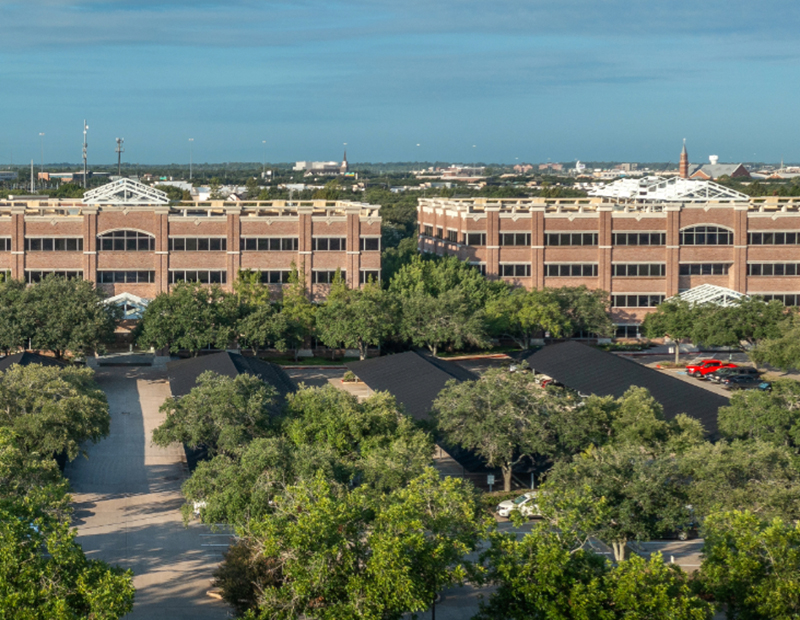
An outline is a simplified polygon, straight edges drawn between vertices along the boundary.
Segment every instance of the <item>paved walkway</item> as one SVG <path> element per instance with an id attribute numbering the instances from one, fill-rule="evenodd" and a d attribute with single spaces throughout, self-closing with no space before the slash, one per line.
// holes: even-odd
<path id="1" fill-rule="evenodd" d="M 125 617 L 131 620 L 215 620 L 230 617 L 225 605 L 206 596 L 213 571 L 221 559 L 220 547 L 210 545 L 228 542 L 227 537 L 221 537 L 196 524 L 184 528 L 180 511 L 183 500 L 179 489 L 188 474 L 182 447 L 175 445 L 165 449 L 154 446 L 150 441 L 153 429 L 164 419 L 157 410 L 170 393 L 164 373 L 150 369 L 122 368 L 104 368 L 97 373 L 97 380 L 108 397 L 111 413 L 111 432 L 108 438 L 88 448 L 89 459 L 80 458 L 69 464 L 65 472 L 72 485 L 78 540 L 88 556 L 134 570 L 135 575 L 136 597 L 133 612 Z"/>

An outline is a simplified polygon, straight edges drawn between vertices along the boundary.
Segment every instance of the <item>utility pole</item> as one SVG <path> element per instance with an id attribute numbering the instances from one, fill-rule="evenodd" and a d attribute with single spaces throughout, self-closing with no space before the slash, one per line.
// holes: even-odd
<path id="1" fill-rule="evenodd" d="M 87 137 L 88 125 L 84 119 L 83 140 L 83 188 L 86 189 L 87 187 Z"/>
<path id="2" fill-rule="evenodd" d="M 43 174 L 43 138 L 46 134 L 44 132 L 40 132 L 39 135 L 40 139 L 41 155 L 41 170 L 40 170 Z"/>
<path id="3" fill-rule="evenodd" d="M 31 162 L 30 183 L 30 188 L 31 194 L 35 193 L 34 178 L 34 161 L 32 158 Z"/>
<path id="4" fill-rule="evenodd" d="M 263 149 L 262 168 L 262 179 L 266 179 L 266 140 L 262 140 Z"/>
<path id="5" fill-rule="evenodd" d="M 190 153 L 188 154 L 190 155 L 189 160 L 189 179 L 191 182 L 192 178 L 192 150 L 194 138 L 189 138 Z"/>
<path id="6" fill-rule="evenodd" d="M 121 138 L 116 138 L 116 152 L 118 156 L 118 176 L 122 177 L 121 176 L 121 155 L 124 151 L 123 144 L 125 139 Z"/>

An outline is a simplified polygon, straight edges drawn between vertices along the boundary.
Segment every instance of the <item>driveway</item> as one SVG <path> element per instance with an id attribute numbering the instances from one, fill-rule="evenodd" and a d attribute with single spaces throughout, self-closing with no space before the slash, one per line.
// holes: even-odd
<path id="1" fill-rule="evenodd" d="M 164 419 L 157 409 L 171 393 L 163 371 L 134 368 L 104 368 L 95 377 L 109 400 L 111 415 L 111 431 L 108 438 L 88 448 L 89 459 L 78 458 L 68 465 L 65 473 L 72 485 L 78 541 L 89 557 L 134 570 L 136 593 L 134 611 L 125 618 L 146 620 L 215 620 L 229 617 L 227 606 L 205 595 L 214 571 L 228 542 L 228 536 L 212 532 L 198 523 L 184 528 L 180 511 L 183 500 L 179 490 L 188 473 L 182 447 L 157 448 L 150 441 L 153 429 Z"/>

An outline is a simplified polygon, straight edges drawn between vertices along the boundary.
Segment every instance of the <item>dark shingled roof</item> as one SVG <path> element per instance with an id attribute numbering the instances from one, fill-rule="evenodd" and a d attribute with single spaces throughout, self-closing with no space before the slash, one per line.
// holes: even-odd
<path id="1" fill-rule="evenodd" d="M 417 420 L 427 420 L 434 400 L 449 380 L 467 381 L 477 379 L 476 375 L 455 364 L 412 351 L 381 357 L 347 363 L 346 367 L 354 373 L 373 391 L 387 391 L 395 396 L 398 402 L 403 405 L 408 414 Z"/>
<path id="2" fill-rule="evenodd" d="M 46 366 L 54 366 L 65 367 L 65 363 L 52 357 L 42 355 L 37 353 L 27 352 L 23 352 L 7 356 L 0 359 L 0 371 L 4 371 L 14 364 L 18 364 L 24 366 L 35 364 Z"/>
<path id="3" fill-rule="evenodd" d="M 246 357 L 237 353 L 221 352 L 188 359 L 171 362 L 167 364 L 168 375 L 173 396 L 183 396 L 189 393 L 196 385 L 196 380 L 203 372 L 212 371 L 218 374 L 234 378 L 240 374 L 250 374 L 258 377 L 276 389 L 281 401 L 289 394 L 297 390 L 294 383 L 280 366 L 251 357 Z"/>
<path id="4" fill-rule="evenodd" d="M 572 341 L 547 346 L 527 357 L 527 362 L 536 372 L 545 374 L 573 389 L 583 393 L 619 398 L 632 386 L 644 386 L 663 407 L 666 419 L 670 420 L 680 413 L 684 413 L 700 421 L 710 437 L 716 436 L 718 430 L 717 419 L 718 409 L 729 404 L 728 398 L 639 364 L 634 361 Z"/>

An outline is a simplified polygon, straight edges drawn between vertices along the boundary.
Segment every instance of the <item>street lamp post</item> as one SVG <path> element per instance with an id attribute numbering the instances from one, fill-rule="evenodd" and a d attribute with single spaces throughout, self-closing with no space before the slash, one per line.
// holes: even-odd
<path id="1" fill-rule="evenodd" d="M 190 153 L 189 162 L 189 179 L 191 182 L 192 178 L 192 150 L 194 138 L 189 138 Z"/>
<path id="2" fill-rule="evenodd" d="M 266 140 L 262 140 L 263 155 L 262 158 L 262 179 L 265 180 L 266 178 Z"/>
<path id="3" fill-rule="evenodd" d="M 43 152 L 43 139 L 45 135 L 45 133 L 40 131 L 39 135 L 40 139 L 41 157 L 41 163 L 40 172 L 44 173 L 43 172 L 43 159 L 44 161 Z"/>

